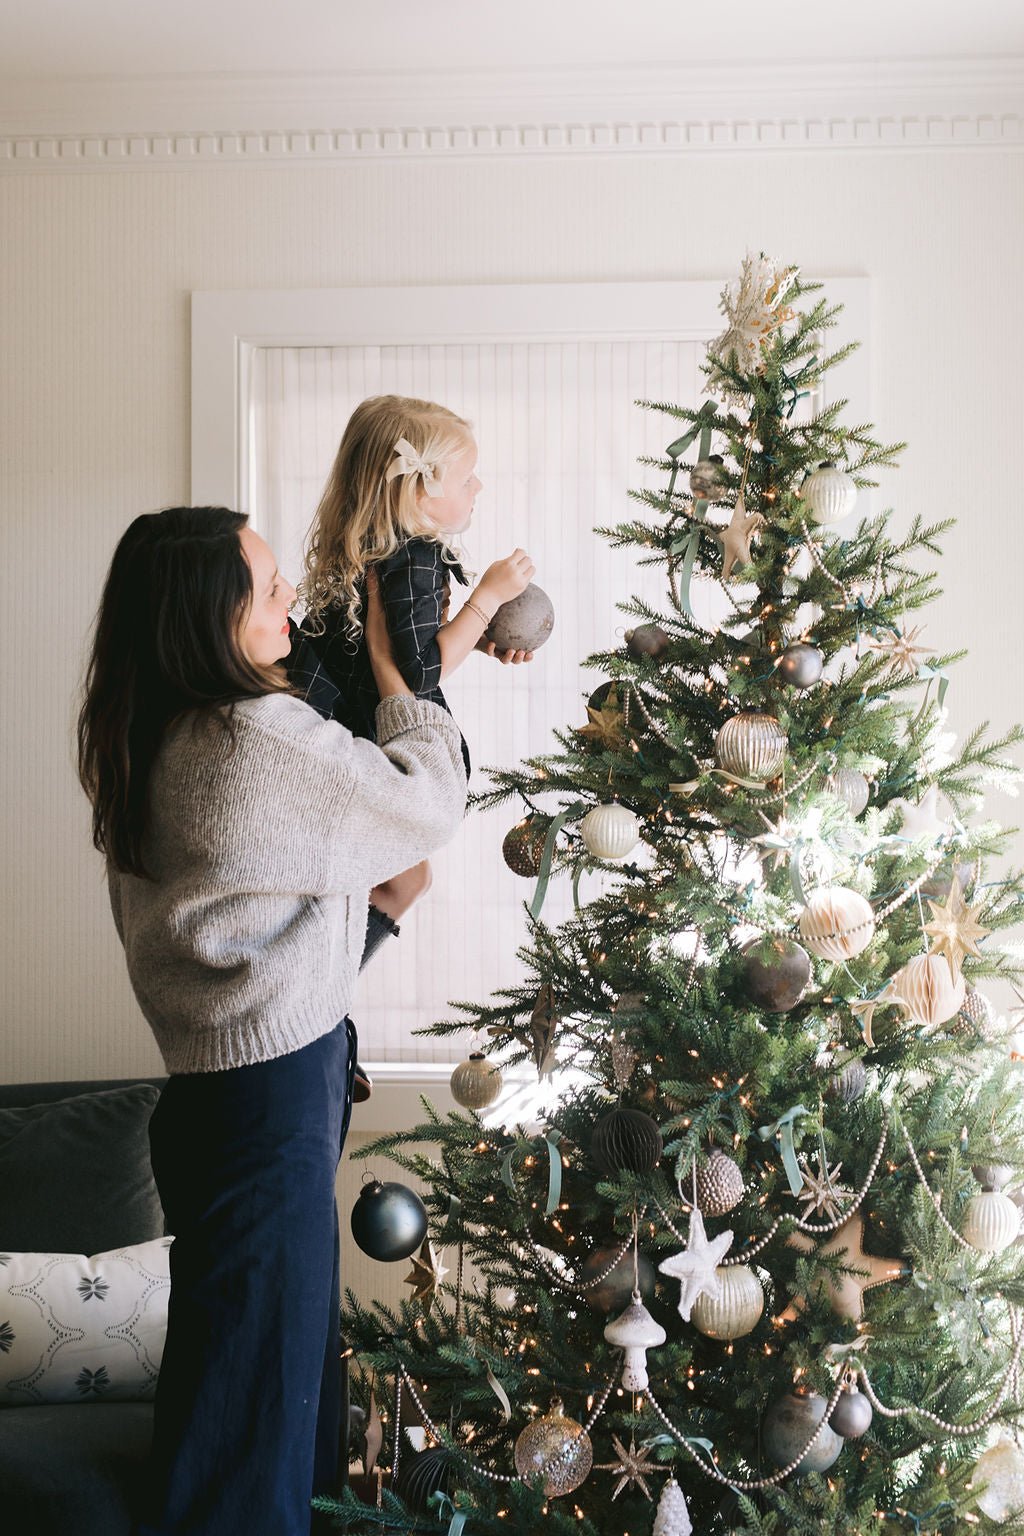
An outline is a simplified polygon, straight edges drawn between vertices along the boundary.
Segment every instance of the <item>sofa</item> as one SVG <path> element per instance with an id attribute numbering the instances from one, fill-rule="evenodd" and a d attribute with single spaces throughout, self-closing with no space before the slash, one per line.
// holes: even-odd
<path id="1" fill-rule="evenodd" d="M 94 1254 L 163 1236 L 163 1218 L 149 1166 L 147 1127 L 162 1079 L 37 1084 L 0 1086 L 0 1257 L 15 1251 Z M 0 1406 L 0 1527 L 11 1536 L 129 1536 L 143 1486 L 152 1429 L 152 1401 L 82 1401 Z"/>

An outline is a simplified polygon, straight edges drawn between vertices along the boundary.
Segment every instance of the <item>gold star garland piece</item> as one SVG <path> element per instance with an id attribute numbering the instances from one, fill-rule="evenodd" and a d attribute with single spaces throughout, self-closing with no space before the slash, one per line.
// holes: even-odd
<path id="1" fill-rule="evenodd" d="M 626 719 L 618 700 L 617 687 L 613 684 L 599 707 L 587 706 L 588 724 L 577 729 L 577 734 L 593 741 L 603 748 L 615 749 L 621 746 L 626 738 Z"/>
<path id="2" fill-rule="evenodd" d="M 403 1283 L 413 1285 L 412 1301 L 420 1300 L 423 1304 L 426 1312 L 430 1311 L 437 1289 L 449 1271 L 447 1267 L 442 1265 L 428 1236 L 422 1244 L 418 1257 L 412 1259 L 412 1270 Z"/>
<path id="3" fill-rule="evenodd" d="M 737 499 L 729 526 L 715 532 L 715 536 L 722 545 L 723 553 L 722 581 L 727 581 L 734 567 L 751 563 L 751 540 L 759 529 L 765 525 L 765 518 L 759 513 L 747 514 L 742 494 Z"/>
<path id="4" fill-rule="evenodd" d="M 924 932 L 932 937 L 930 953 L 946 955 L 955 981 L 963 959 L 966 955 L 981 956 L 977 941 L 992 932 L 977 921 L 982 906 L 968 907 L 964 901 L 959 879 L 954 877 L 946 903 L 942 904 L 928 900 L 934 920 L 924 925 Z"/>
<path id="5" fill-rule="evenodd" d="M 885 656 L 891 669 L 895 671 L 903 671 L 910 676 L 916 676 L 923 658 L 933 653 L 931 648 L 915 644 L 917 637 L 921 632 L 922 626 L 918 626 L 911 630 L 906 629 L 889 632 L 880 637 L 874 637 L 868 641 L 869 648 Z"/>
<path id="6" fill-rule="evenodd" d="M 651 1447 L 651 1442 L 643 1442 L 639 1448 L 632 1437 L 628 1451 L 623 1445 L 619 1437 L 613 1434 L 613 1443 L 617 1460 L 606 1464 L 597 1464 L 594 1470 L 608 1470 L 619 1477 L 612 1495 L 613 1502 L 624 1489 L 631 1489 L 634 1484 L 640 1488 L 648 1500 L 652 1500 L 652 1492 L 646 1480 L 648 1476 L 661 1470 L 657 1464 L 647 1459 L 646 1453 Z"/>
<path id="7" fill-rule="evenodd" d="M 818 1173 L 813 1172 L 807 1164 L 802 1165 L 803 1188 L 796 1198 L 804 1206 L 803 1219 L 816 1215 L 822 1215 L 830 1221 L 836 1220 L 844 1202 L 852 1192 L 835 1183 L 842 1166 L 841 1162 L 830 1169 L 818 1156 Z"/>

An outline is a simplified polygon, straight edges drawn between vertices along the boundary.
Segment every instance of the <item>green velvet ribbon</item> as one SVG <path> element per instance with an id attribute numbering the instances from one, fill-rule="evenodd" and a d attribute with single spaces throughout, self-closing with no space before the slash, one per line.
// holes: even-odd
<path id="1" fill-rule="evenodd" d="M 511 1418 L 511 1405 L 507 1393 L 491 1369 L 489 1367 L 486 1374 L 486 1380 L 502 1406 L 504 1422 L 508 1423 Z"/>
<path id="2" fill-rule="evenodd" d="M 562 1161 L 558 1146 L 562 1136 L 558 1130 L 550 1127 L 545 1134 L 544 1139 L 548 1154 L 549 1166 L 548 1197 L 545 1209 L 545 1215 L 551 1215 L 557 1208 L 560 1201 L 562 1169 Z M 531 1143 L 523 1142 L 515 1145 L 508 1150 L 502 1163 L 501 1172 L 502 1181 L 513 1194 L 517 1193 L 512 1168 L 514 1156 L 523 1147 L 529 1149 Z"/>
<path id="3" fill-rule="evenodd" d="M 427 1501 L 429 1509 L 440 1518 L 451 1515 L 447 1536 L 460 1536 L 465 1526 L 468 1516 L 464 1513 L 456 1510 L 451 1498 L 443 1492 L 439 1490 L 430 1495 Z"/>
<path id="4" fill-rule="evenodd" d="M 681 556 L 676 568 L 678 575 L 677 604 L 690 620 L 694 620 L 690 594 L 693 569 L 699 546 L 700 528 L 693 525 L 687 532 L 671 543 L 669 551 L 670 556 Z M 700 459 L 706 459 L 710 451 L 712 434 L 711 426 L 704 426 L 700 433 L 698 453 Z M 693 431 L 673 444 L 667 451 L 673 458 L 690 446 L 697 434 L 696 426 Z M 698 500 L 694 506 L 694 524 L 703 523 L 707 512 L 708 504 L 707 500 Z M 672 478 L 673 486 L 678 466 L 674 464 Z"/>
<path id="5" fill-rule="evenodd" d="M 803 1186 L 803 1180 L 797 1162 L 794 1140 L 795 1123 L 799 1117 L 813 1113 L 805 1106 L 800 1104 L 793 1107 L 773 1123 L 758 1128 L 758 1134 L 765 1141 L 778 1137 L 783 1164 L 791 1192 L 795 1196 L 799 1194 Z"/>
<path id="6" fill-rule="evenodd" d="M 529 908 L 531 918 L 535 920 L 539 917 L 546 895 L 550 878 L 554 849 L 558 833 L 566 822 L 576 816 L 584 807 L 584 802 L 575 802 L 552 819 L 544 843 L 537 883 Z"/>
<path id="7" fill-rule="evenodd" d="M 937 694 L 937 700 L 939 708 L 943 707 L 950 680 L 946 671 L 941 668 L 935 668 L 923 663 L 918 668 L 918 677 L 930 681 L 938 678 L 939 684 Z"/>

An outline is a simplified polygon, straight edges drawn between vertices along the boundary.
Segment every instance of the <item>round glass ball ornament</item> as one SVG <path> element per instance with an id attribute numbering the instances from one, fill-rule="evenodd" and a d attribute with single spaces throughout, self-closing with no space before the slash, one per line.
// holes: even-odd
<path id="1" fill-rule="evenodd" d="M 560 1399 L 554 1398 L 548 1413 L 536 1419 L 523 1430 L 517 1438 L 514 1450 L 514 1461 L 519 1476 L 527 1483 L 540 1484 L 546 1497 L 551 1498 L 563 1496 L 572 1492 L 584 1482 L 592 1467 L 593 1453 L 590 1439 L 578 1422 L 566 1416 Z"/>
<path id="2" fill-rule="evenodd" d="M 744 711 L 727 720 L 715 735 L 714 754 L 716 766 L 733 776 L 766 782 L 776 777 L 781 771 L 785 761 L 787 738 L 775 716 L 753 711 Z"/>
<path id="3" fill-rule="evenodd" d="M 427 1213 L 422 1201 L 414 1192 L 398 1182 L 384 1182 L 375 1179 L 363 1185 L 351 1214 L 351 1228 L 354 1239 L 361 1250 L 380 1262 L 397 1262 L 407 1258 L 420 1247 L 427 1234 L 428 1224 Z"/>
<path id="4" fill-rule="evenodd" d="M 744 1192 L 744 1181 L 742 1172 L 736 1162 L 716 1147 L 697 1169 L 697 1203 L 703 1215 L 715 1217 L 725 1215 L 739 1204 Z"/>
<path id="5" fill-rule="evenodd" d="M 794 941 L 778 935 L 767 935 L 746 943 L 741 953 L 741 979 L 744 993 L 754 1006 L 776 1014 L 788 1012 L 799 1003 L 811 979 L 811 962 L 806 950 Z"/>
<path id="6" fill-rule="evenodd" d="M 1004 1190 L 1014 1176 L 1014 1169 L 1008 1165 L 992 1163 L 972 1166 L 972 1174 L 986 1192 L 994 1191 L 998 1192 Z"/>
<path id="7" fill-rule="evenodd" d="M 912 1019 L 923 1028 L 935 1027 L 947 1022 L 957 1014 L 964 1000 L 965 982 L 959 971 L 954 974 L 945 956 L 936 954 L 916 955 L 902 967 L 891 982 L 892 990 L 906 1006 Z"/>
<path id="8" fill-rule="evenodd" d="M 867 778 L 857 770 L 846 768 L 839 768 L 825 780 L 824 789 L 843 802 L 855 818 L 860 815 L 867 806 L 870 796 L 870 788 Z"/>
<path id="9" fill-rule="evenodd" d="M 857 1438 L 864 1434 L 870 1426 L 873 1418 L 873 1409 L 869 1398 L 854 1386 L 848 1384 L 839 1398 L 829 1419 L 830 1428 L 845 1439 Z"/>
<path id="10" fill-rule="evenodd" d="M 813 522 L 826 526 L 840 522 L 852 512 L 857 499 L 857 488 L 851 476 L 827 461 L 805 479 L 800 489 L 799 494 L 807 508 Z"/>
<path id="11" fill-rule="evenodd" d="M 547 817 L 528 817 L 518 823 L 509 830 L 502 843 L 502 853 L 505 863 L 512 872 L 525 878 L 535 878 L 540 872 L 542 857 L 550 822 Z"/>
<path id="12" fill-rule="evenodd" d="M 418 1514 L 427 1514 L 430 1509 L 430 1500 L 436 1492 L 449 1493 L 458 1460 L 454 1452 L 445 1446 L 434 1446 L 413 1455 L 406 1454 L 402 1462 L 399 1480 L 399 1494 L 409 1509 Z"/>
<path id="13" fill-rule="evenodd" d="M 642 1111 L 617 1106 L 602 1116 L 595 1124 L 591 1140 L 591 1155 L 598 1167 L 609 1175 L 624 1171 L 646 1174 L 658 1166 L 663 1150 L 663 1141 L 660 1130 L 652 1118 Z"/>
<path id="14" fill-rule="evenodd" d="M 453 1098 L 461 1107 L 475 1111 L 487 1108 L 496 1101 L 502 1089 L 503 1081 L 501 1071 L 480 1052 L 472 1052 L 467 1059 L 455 1067 L 451 1075 L 450 1086 Z"/>
<path id="15" fill-rule="evenodd" d="M 592 1250 L 580 1267 L 578 1286 L 593 1311 L 608 1314 L 621 1311 L 630 1303 L 634 1286 L 633 1250 L 629 1248 L 617 1258 L 618 1249 L 614 1247 L 600 1247 Z M 645 1303 L 654 1296 L 657 1276 L 653 1266 L 643 1252 L 637 1255 L 638 1288 Z"/>
<path id="16" fill-rule="evenodd" d="M 844 1104 L 852 1103 L 864 1093 L 867 1081 L 867 1073 L 863 1061 L 858 1058 L 842 1061 L 836 1060 L 828 1077 L 825 1089 L 826 1097 L 836 1102 Z"/>
<path id="17" fill-rule="evenodd" d="M 817 683 L 821 678 L 824 666 L 824 658 L 822 652 L 814 645 L 803 642 L 789 644 L 782 652 L 777 667 L 777 674 L 781 681 L 799 690 L 807 689 Z"/>
<path id="18" fill-rule="evenodd" d="M 626 858 L 639 842 L 641 824 L 638 817 L 626 807 L 614 802 L 609 804 L 594 807 L 582 820 L 580 830 L 586 848 L 594 857 L 610 861 L 619 861 Z"/>
<path id="19" fill-rule="evenodd" d="M 764 1294 L 760 1281 L 748 1265 L 741 1264 L 732 1266 L 718 1266 L 716 1272 L 721 1286 L 719 1295 L 713 1299 L 705 1292 L 694 1301 L 691 1313 L 692 1324 L 705 1336 L 724 1341 L 729 1341 L 745 1336 L 753 1330 L 764 1310 Z"/>
<path id="20" fill-rule="evenodd" d="M 718 455 L 710 455 L 706 458 L 699 460 L 690 471 L 689 482 L 691 495 L 696 500 L 715 501 L 720 500 L 727 488 L 727 478 L 722 457 Z"/>
<path id="21" fill-rule="evenodd" d="M 670 637 L 662 627 L 654 623 L 644 623 L 626 632 L 625 637 L 626 648 L 631 656 L 637 659 L 647 656 L 656 659 L 662 655 L 670 644 Z"/>
<path id="22" fill-rule="evenodd" d="M 554 627 L 554 610 L 550 598 L 540 587 L 530 582 L 520 594 L 499 606 L 485 633 L 485 639 L 494 642 L 497 651 L 515 650 L 536 651 L 548 640 Z"/>
<path id="23" fill-rule="evenodd" d="M 762 1443 L 767 1454 L 779 1467 L 788 1467 L 821 1424 L 827 1405 L 827 1400 L 816 1393 L 799 1389 L 781 1398 L 767 1410 L 762 1425 Z M 843 1439 L 826 1424 L 794 1469 L 797 1473 L 823 1472 L 835 1463 L 843 1447 Z"/>
<path id="24" fill-rule="evenodd" d="M 991 1520 L 1005 1522 L 1024 1511 L 1024 1449 L 1007 1436 L 984 1452 L 979 1458 L 972 1475 L 972 1484 L 981 1489 L 977 1499 L 978 1508 Z"/>
<path id="25" fill-rule="evenodd" d="M 964 1240 L 979 1252 L 991 1254 L 1002 1252 L 1019 1236 L 1021 1213 L 1016 1204 L 1005 1194 L 999 1191 L 983 1191 L 970 1199 L 965 1212 L 961 1229 Z"/>
<path id="26" fill-rule="evenodd" d="M 820 888 L 812 893 L 800 915 L 799 928 L 801 939 L 811 953 L 822 959 L 839 962 L 860 954 L 870 944 L 875 928 L 874 912 L 866 898 L 849 888 L 837 886 Z"/>

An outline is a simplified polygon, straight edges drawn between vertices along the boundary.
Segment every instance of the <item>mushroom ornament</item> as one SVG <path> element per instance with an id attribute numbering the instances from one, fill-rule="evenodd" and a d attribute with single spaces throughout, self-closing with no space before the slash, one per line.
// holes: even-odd
<path id="1" fill-rule="evenodd" d="M 624 1367 L 621 1380 L 624 1390 L 639 1393 L 647 1388 L 649 1380 L 646 1365 L 645 1350 L 665 1343 L 667 1335 L 665 1331 L 650 1314 L 643 1303 L 640 1291 L 634 1289 L 630 1306 L 617 1318 L 605 1326 L 604 1337 L 609 1343 L 624 1350 Z"/>

